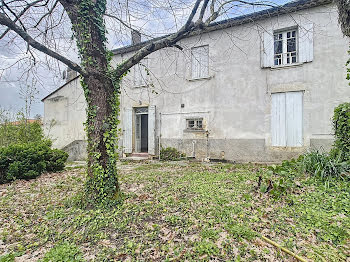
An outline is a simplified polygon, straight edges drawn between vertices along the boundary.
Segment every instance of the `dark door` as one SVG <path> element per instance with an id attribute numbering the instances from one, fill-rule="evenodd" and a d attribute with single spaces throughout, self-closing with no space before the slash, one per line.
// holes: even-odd
<path id="1" fill-rule="evenodd" d="M 146 114 L 142 114 L 141 117 L 141 152 L 148 152 L 148 115 Z"/>

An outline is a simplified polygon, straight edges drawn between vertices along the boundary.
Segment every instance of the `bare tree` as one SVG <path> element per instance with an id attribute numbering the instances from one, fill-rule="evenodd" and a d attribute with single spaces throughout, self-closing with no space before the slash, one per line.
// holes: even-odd
<path id="1" fill-rule="evenodd" d="M 214 21 L 233 6 L 246 5 L 271 5 L 266 3 L 237 0 L 197 0 L 188 2 L 180 1 L 174 1 L 175 5 L 182 5 L 191 12 L 187 12 L 187 19 L 179 19 L 176 24 L 183 22 L 172 34 L 151 40 L 128 59 L 120 63 L 116 68 L 111 68 L 110 63 L 112 54 L 106 47 L 107 38 L 106 33 L 105 17 L 118 20 L 122 26 L 132 30 L 130 15 L 123 17 L 123 13 L 129 13 L 129 1 L 125 2 L 125 8 L 118 14 L 107 11 L 108 4 L 106 0 L 33 0 L 29 1 L 19 0 L 1 0 L 0 11 L 0 25 L 4 26 L 3 31 L 0 35 L 0 39 L 4 39 L 9 32 L 14 32 L 16 37 L 23 39 L 27 45 L 27 53 L 37 50 L 57 60 L 81 74 L 82 85 L 87 103 L 87 121 L 86 126 L 88 142 L 88 175 L 85 187 L 85 198 L 93 205 L 120 199 L 120 191 L 116 167 L 117 128 L 118 122 L 120 81 L 130 68 L 141 61 L 144 57 L 162 48 L 171 47 L 181 48 L 177 43 L 186 36 L 198 30 L 205 30 Z M 69 17 L 73 34 L 79 51 L 80 63 L 71 60 L 54 49 L 47 38 L 55 36 L 49 33 L 61 24 L 59 17 Z M 167 12 L 174 13 L 175 21 L 177 15 L 173 5 L 169 5 Z M 48 21 L 56 11 L 56 17 L 49 23 L 43 21 Z M 159 2 L 149 0 L 149 4 L 154 4 Z M 111 7 L 115 6 L 112 2 Z"/>

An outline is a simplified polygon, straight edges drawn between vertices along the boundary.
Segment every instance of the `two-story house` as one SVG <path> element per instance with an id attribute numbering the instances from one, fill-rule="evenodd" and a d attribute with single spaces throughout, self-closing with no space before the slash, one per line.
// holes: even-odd
<path id="1" fill-rule="evenodd" d="M 149 55 L 124 78 L 122 84 L 120 120 L 121 124 L 120 145 L 121 157 L 133 153 L 159 154 L 160 147 L 174 147 L 190 156 L 202 159 L 220 159 L 261 162 L 278 161 L 296 156 L 311 148 L 328 150 L 332 144 L 333 134 L 331 119 L 334 107 L 350 99 L 350 88 L 345 78 L 349 41 L 341 34 L 336 6 L 330 0 L 300 0 L 278 7 L 214 23 L 207 30 L 194 33 L 179 42 L 180 48 L 166 48 Z M 85 148 L 84 122 L 86 102 L 77 76 L 43 99 L 45 106 L 44 124 L 48 134 L 53 138 L 55 147 L 64 148 L 75 158 L 82 158 Z M 113 63 L 117 63 L 128 57 L 145 44 L 141 42 L 114 50 Z"/>

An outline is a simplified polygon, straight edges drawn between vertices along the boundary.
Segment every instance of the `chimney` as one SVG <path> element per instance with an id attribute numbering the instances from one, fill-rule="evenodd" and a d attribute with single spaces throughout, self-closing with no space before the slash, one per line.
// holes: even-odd
<path id="1" fill-rule="evenodd" d="M 141 33 L 138 31 L 133 29 L 131 33 L 132 41 L 132 45 L 135 45 L 141 43 Z"/>
<path id="2" fill-rule="evenodd" d="M 68 67 L 67 69 L 67 73 L 66 82 L 68 82 L 77 76 L 77 72 L 73 70 Z"/>

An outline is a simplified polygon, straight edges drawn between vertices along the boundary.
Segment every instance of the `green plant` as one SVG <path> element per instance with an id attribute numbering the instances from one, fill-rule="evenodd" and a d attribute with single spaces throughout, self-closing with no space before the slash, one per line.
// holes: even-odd
<path id="1" fill-rule="evenodd" d="M 42 262 L 68 262 L 72 261 L 76 262 L 85 261 L 83 258 L 82 253 L 75 244 L 67 243 L 69 242 L 65 242 L 52 248 L 47 252 L 42 260 Z"/>
<path id="2" fill-rule="evenodd" d="M 179 152 L 176 148 L 170 147 L 163 148 L 162 146 L 160 153 L 160 159 L 166 161 L 173 161 L 180 160 L 180 159 L 185 157 L 185 154 Z"/>
<path id="3" fill-rule="evenodd" d="M 16 179 L 29 179 L 37 177 L 44 171 L 53 172 L 63 170 L 65 162 L 68 158 L 68 154 L 61 150 L 50 148 L 51 142 L 42 142 L 40 143 L 14 144 L 7 147 L 0 148 L 0 184 L 12 181 Z"/>
<path id="4" fill-rule="evenodd" d="M 27 122 L 22 113 L 18 113 L 16 117 L 10 117 L 8 112 L 0 109 L 0 147 L 5 147 L 14 144 L 24 143 L 39 142 L 43 141 L 45 139 L 41 125 L 40 120 L 33 122 Z"/>
<path id="5" fill-rule="evenodd" d="M 333 127 L 335 134 L 335 138 L 334 147 L 331 152 L 332 157 L 340 156 L 341 160 L 350 160 L 350 103 L 344 103 L 337 106 L 334 110 L 333 123 Z"/>
<path id="6" fill-rule="evenodd" d="M 14 262 L 15 260 L 15 254 L 11 253 L 7 254 L 0 256 L 0 262 Z"/>
<path id="7" fill-rule="evenodd" d="M 343 161 L 341 156 L 339 155 L 335 157 L 331 156 L 326 153 L 321 153 L 318 151 L 312 151 L 299 157 L 298 162 L 299 160 L 300 166 L 302 171 L 309 174 L 322 179 L 325 180 L 332 178 L 346 177 L 350 169 L 350 165 L 349 161 Z"/>
<path id="8" fill-rule="evenodd" d="M 219 250 L 220 251 L 216 244 L 208 240 L 202 240 L 204 241 L 196 242 L 196 243 L 194 247 L 195 252 L 199 254 L 200 255 L 207 255 L 211 256 L 219 254 Z"/>

